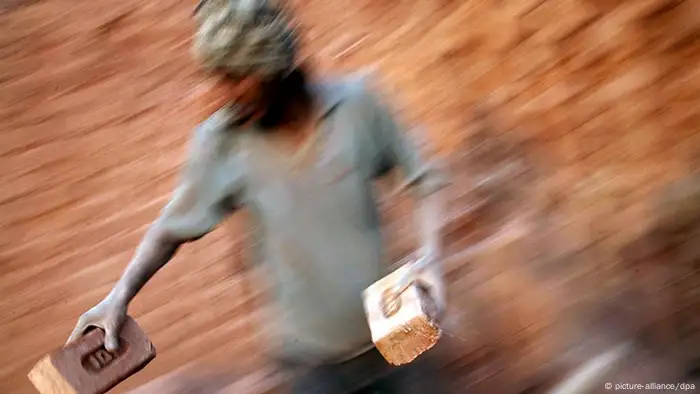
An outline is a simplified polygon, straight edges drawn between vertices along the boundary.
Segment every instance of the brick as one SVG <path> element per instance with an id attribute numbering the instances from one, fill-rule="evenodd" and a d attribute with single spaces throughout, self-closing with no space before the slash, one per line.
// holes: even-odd
<path id="1" fill-rule="evenodd" d="M 392 299 L 392 293 L 388 293 L 408 270 L 408 265 L 404 265 L 370 286 L 362 294 L 363 302 L 373 341 L 377 349 L 391 365 L 401 365 L 409 363 L 434 346 L 442 335 L 440 327 L 427 315 L 426 310 L 427 295 L 415 285 L 410 285 L 406 291 Z"/>
<path id="2" fill-rule="evenodd" d="M 519 17 L 525 15 L 529 13 L 546 1 L 547 0 L 523 0 L 521 1 L 508 1 L 500 5 L 504 10 L 504 11 L 513 16 Z"/>
<path id="3" fill-rule="evenodd" d="M 684 72 L 679 72 L 671 73 L 666 83 L 662 85 L 659 89 L 665 102 L 676 102 L 681 101 L 688 102 L 697 101 L 700 97 L 700 71 L 695 69 Z M 700 59 L 690 58 L 682 61 L 696 62 Z"/>
<path id="4" fill-rule="evenodd" d="M 563 81 L 547 87 L 536 94 L 521 107 L 521 113 L 528 113 L 532 112 L 536 113 L 544 111 L 550 111 L 561 105 L 565 104 L 580 93 L 581 89 L 581 85 L 570 84 Z"/>
<path id="5" fill-rule="evenodd" d="M 697 125 L 700 124 L 700 108 L 692 102 L 676 102 L 670 107 L 665 109 L 665 113 L 662 115 L 663 123 L 666 127 L 677 130 L 678 141 L 682 141 L 681 138 L 686 139 L 692 135 L 697 135 Z"/>
<path id="6" fill-rule="evenodd" d="M 659 214 L 659 222 L 662 226 L 670 231 L 676 231 L 697 222 L 700 218 L 700 175 L 696 175 L 685 178 L 670 185 L 663 190 L 657 210 Z"/>
<path id="7" fill-rule="evenodd" d="M 522 20 L 523 27 L 534 32 L 534 37 L 538 42 L 553 44 L 567 37 L 581 29 L 594 20 L 598 15 L 597 10 L 593 7 L 582 1 L 576 0 L 562 0 L 558 1 L 547 1 L 524 16 Z"/>
<path id="8" fill-rule="evenodd" d="M 643 123 L 641 120 L 635 119 L 635 124 L 628 127 L 623 126 L 627 130 L 624 136 L 620 140 L 623 145 L 623 152 L 632 160 L 639 162 L 644 162 L 655 153 L 658 151 L 658 146 L 660 129 L 650 124 Z"/>
<path id="9" fill-rule="evenodd" d="M 120 349 L 112 354 L 103 348 L 104 332 L 99 329 L 92 330 L 75 342 L 63 348 L 49 354 L 36 364 L 29 374 L 29 378 L 41 394 L 103 394 L 147 365 L 156 355 L 155 349 L 146 335 L 132 318 L 128 317 L 120 333 Z"/>
<path id="10" fill-rule="evenodd" d="M 551 71 L 555 68 L 563 63 L 564 59 L 562 55 L 554 47 L 546 45 L 541 45 L 530 39 L 528 39 L 508 54 L 513 74 L 512 78 L 516 80 L 521 80 L 530 77 L 538 76 Z M 534 82 L 530 79 L 529 83 Z"/>
<path id="11" fill-rule="evenodd" d="M 653 22 L 656 30 L 655 45 L 658 50 L 663 51 L 671 51 L 676 50 L 685 46 L 690 46 L 697 41 L 700 34 L 700 4 L 694 1 L 684 1 L 676 7 L 662 14 Z"/>
<path id="12" fill-rule="evenodd" d="M 613 103 L 617 102 L 621 99 L 640 91 L 650 86 L 656 82 L 663 76 L 660 65 L 653 59 L 641 59 L 637 58 L 634 63 L 622 68 L 621 72 L 615 76 L 601 88 L 601 94 L 604 95 L 606 101 Z"/>
<path id="13" fill-rule="evenodd" d="M 37 1 L 35 0 L 5 0 L 0 3 L 0 15 L 14 11 L 22 7 L 28 6 Z"/>
<path id="14" fill-rule="evenodd" d="M 483 20 L 478 21 L 480 22 L 483 40 L 485 41 L 485 48 L 490 51 L 499 52 L 505 52 L 513 49 L 522 41 L 525 35 L 517 19 L 509 16 L 503 11 L 498 12 L 494 11 L 484 15 Z"/>
<path id="15" fill-rule="evenodd" d="M 623 20 L 632 22 L 651 17 L 667 10 L 677 5 L 681 0 L 636 0 L 634 1 L 626 1 L 615 11 Z"/>
<path id="16" fill-rule="evenodd" d="M 572 40 L 563 42 L 564 50 L 568 49 L 573 60 L 569 66 L 572 70 L 584 69 L 604 59 L 617 62 L 622 61 L 640 53 L 649 52 L 647 35 L 637 26 L 629 24 L 616 15 L 606 15 L 592 23 Z"/>
<path id="17" fill-rule="evenodd" d="M 587 3 L 593 7 L 601 13 L 608 14 L 617 11 L 625 2 L 625 0 L 582 0 Z"/>

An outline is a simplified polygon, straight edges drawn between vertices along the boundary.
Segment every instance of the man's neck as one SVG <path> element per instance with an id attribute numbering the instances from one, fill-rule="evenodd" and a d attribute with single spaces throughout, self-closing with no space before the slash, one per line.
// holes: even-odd
<path id="1" fill-rule="evenodd" d="M 265 112 L 258 123 L 263 129 L 269 128 L 273 129 L 281 127 L 290 128 L 301 125 L 306 124 L 310 116 L 313 116 L 315 104 L 315 100 L 309 87 L 305 74 L 300 69 L 287 76 L 284 80 L 275 83 L 268 87 L 266 94 L 268 104 Z"/>
<path id="2" fill-rule="evenodd" d="M 310 97 L 286 97 L 279 101 L 271 103 L 263 115 L 258 121 L 258 125 L 265 130 L 273 131 L 277 129 L 297 129 L 308 123 L 314 112 L 314 100 Z"/>

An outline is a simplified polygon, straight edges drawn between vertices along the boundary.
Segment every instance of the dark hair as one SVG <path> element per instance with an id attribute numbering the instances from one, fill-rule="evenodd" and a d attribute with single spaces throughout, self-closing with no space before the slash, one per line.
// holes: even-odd
<path id="1" fill-rule="evenodd" d="M 265 112 L 258 122 L 262 129 L 268 129 L 289 121 L 300 113 L 307 113 L 311 106 L 312 96 L 309 89 L 308 80 L 308 73 L 306 69 L 302 67 L 298 67 L 287 75 L 271 81 L 264 86 L 265 99 L 267 103 L 267 107 Z"/>

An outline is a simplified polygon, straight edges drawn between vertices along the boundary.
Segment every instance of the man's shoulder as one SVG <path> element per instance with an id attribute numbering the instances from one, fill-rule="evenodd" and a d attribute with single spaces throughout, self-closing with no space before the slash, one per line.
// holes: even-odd
<path id="1" fill-rule="evenodd" d="M 198 137 L 210 137 L 225 134 L 230 131 L 233 116 L 229 107 L 228 106 L 224 106 L 209 116 L 204 120 L 198 124 L 195 130 L 195 135 Z"/>
<path id="2" fill-rule="evenodd" d="M 376 73 L 374 69 L 367 68 L 351 73 L 346 74 L 329 79 L 325 81 L 325 87 L 329 100 L 335 104 L 346 103 L 362 103 L 367 104 L 376 101 L 376 92 L 373 86 L 376 79 Z"/>
<path id="3" fill-rule="evenodd" d="M 197 125 L 192 136 L 193 144 L 197 147 L 200 152 L 210 154 L 216 152 L 230 151 L 230 147 L 235 143 L 237 137 L 240 133 L 233 129 L 232 124 L 233 116 L 229 108 L 226 106 L 219 109 Z"/>

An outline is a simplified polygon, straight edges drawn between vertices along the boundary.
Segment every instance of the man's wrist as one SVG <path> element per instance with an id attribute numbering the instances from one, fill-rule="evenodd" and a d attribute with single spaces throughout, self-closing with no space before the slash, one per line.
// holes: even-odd
<path id="1" fill-rule="evenodd" d="M 426 259 L 428 265 L 439 264 L 442 257 L 441 247 L 437 246 L 437 242 L 432 241 L 427 243 L 422 247 L 420 248 L 419 253 L 420 258 Z"/>
<path id="2" fill-rule="evenodd" d="M 127 307 L 131 299 L 130 293 L 126 287 L 120 281 L 114 287 L 110 293 L 108 294 L 107 299 L 110 303 L 113 303 L 122 307 L 125 308 Z"/>

